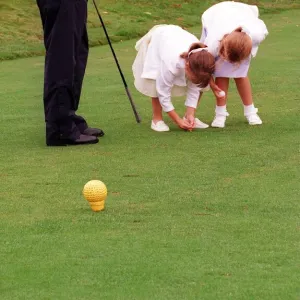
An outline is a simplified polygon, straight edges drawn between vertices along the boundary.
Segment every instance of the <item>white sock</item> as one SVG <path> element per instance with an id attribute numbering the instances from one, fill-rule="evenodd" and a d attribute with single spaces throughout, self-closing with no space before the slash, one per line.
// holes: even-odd
<path id="1" fill-rule="evenodd" d="M 256 113 L 257 111 L 254 105 L 255 104 L 253 104 L 246 106 L 245 104 L 244 107 L 244 114 L 245 116 L 249 115 L 253 113 Z"/>
<path id="2" fill-rule="evenodd" d="M 221 115 L 226 115 L 227 112 L 226 105 L 222 106 L 216 106 L 215 113 Z"/>

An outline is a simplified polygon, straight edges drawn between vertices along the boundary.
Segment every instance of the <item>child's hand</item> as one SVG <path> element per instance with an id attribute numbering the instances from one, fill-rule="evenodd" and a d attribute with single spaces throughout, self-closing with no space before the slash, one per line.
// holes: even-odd
<path id="1" fill-rule="evenodd" d="M 210 86 L 212 90 L 212 91 L 217 99 L 220 100 L 225 101 L 226 99 L 226 93 L 216 85 L 212 77 L 210 81 Z"/>
<path id="2" fill-rule="evenodd" d="M 188 130 L 192 130 L 194 125 L 195 124 L 191 124 L 186 120 L 182 119 L 178 119 L 177 124 L 181 129 Z"/>
<path id="3" fill-rule="evenodd" d="M 224 91 L 220 89 L 216 84 L 213 90 L 212 88 L 212 90 L 215 96 L 218 100 L 224 100 L 226 99 L 226 95 Z"/>
<path id="4" fill-rule="evenodd" d="M 194 124 L 190 124 L 190 123 L 187 119 L 183 118 L 185 119 L 180 118 L 178 114 L 174 111 L 176 110 L 171 110 L 173 111 L 168 112 L 168 114 L 177 125 L 181 128 L 185 130 L 187 130 L 191 131 L 193 128 Z M 191 115 L 190 113 L 186 115 Z"/>
<path id="5" fill-rule="evenodd" d="M 192 129 L 195 125 L 195 119 L 194 115 L 188 114 L 190 115 L 186 115 L 185 118 L 192 127 Z"/>
<path id="6" fill-rule="evenodd" d="M 186 111 L 185 115 L 184 120 L 187 120 L 190 125 L 191 125 L 193 129 L 195 125 L 195 110 L 197 110 L 193 107 L 186 106 Z M 192 129 L 191 129 L 188 131 L 192 131 Z"/>

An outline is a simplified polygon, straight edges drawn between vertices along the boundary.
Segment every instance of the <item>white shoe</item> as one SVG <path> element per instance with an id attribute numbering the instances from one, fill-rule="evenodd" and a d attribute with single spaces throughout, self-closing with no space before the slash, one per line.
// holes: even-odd
<path id="1" fill-rule="evenodd" d="M 195 118 L 195 123 L 194 128 L 199 129 L 205 129 L 209 127 L 209 125 L 201 121 L 197 118 Z"/>
<path id="2" fill-rule="evenodd" d="M 193 128 L 198 129 L 205 129 L 209 127 L 209 125 L 201 121 L 197 118 L 194 119 L 195 124 Z M 185 119 L 187 118 L 183 117 L 184 120 L 187 120 Z"/>
<path id="3" fill-rule="evenodd" d="M 229 116 L 229 113 L 225 112 L 227 113 L 221 114 L 216 114 L 214 119 L 211 125 L 212 127 L 219 128 L 224 128 L 225 126 L 225 124 L 227 116 Z"/>
<path id="4" fill-rule="evenodd" d="M 168 126 L 166 125 L 164 121 L 159 121 L 156 123 L 155 124 L 153 120 L 151 124 L 151 129 L 158 132 L 166 132 L 170 130 Z"/>
<path id="5" fill-rule="evenodd" d="M 245 116 L 248 121 L 249 125 L 260 125 L 262 124 L 262 120 L 260 118 L 257 113 L 258 111 L 258 109 L 256 108 L 250 113 L 245 115 Z"/>

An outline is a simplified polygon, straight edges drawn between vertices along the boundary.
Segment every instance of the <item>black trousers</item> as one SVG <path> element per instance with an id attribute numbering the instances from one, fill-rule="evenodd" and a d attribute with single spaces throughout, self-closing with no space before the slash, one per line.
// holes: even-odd
<path id="1" fill-rule="evenodd" d="M 86 27 L 87 17 L 87 0 L 37 0 L 42 22 L 44 34 L 44 42 L 46 50 L 45 65 L 44 88 L 44 108 L 46 127 L 46 140 L 49 141 L 63 138 L 76 139 L 88 126 L 85 120 L 81 116 L 75 115 L 79 105 L 81 90 L 89 52 L 87 31 Z"/>

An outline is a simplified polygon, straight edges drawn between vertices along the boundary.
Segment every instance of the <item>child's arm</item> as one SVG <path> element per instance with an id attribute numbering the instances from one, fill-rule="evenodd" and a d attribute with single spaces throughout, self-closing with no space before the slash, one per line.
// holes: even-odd
<path id="1" fill-rule="evenodd" d="M 171 110 L 173 111 L 168 112 L 169 117 L 181 128 L 187 130 L 192 130 L 194 124 L 191 124 L 186 120 L 181 119 L 178 114 L 177 114 L 175 110 Z"/>
<path id="2" fill-rule="evenodd" d="M 162 62 L 162 65 L 159 73 L 156 80 L 156 90 L 158 95 L 159 101 L 162 107 L 163 111 L 168 113 L 168 112 L 173 110 L 175 109 L 172 103 L 171 98 L 171 91 L 172 89 L 175 76 L 172 72 L 168 70 L 164 64 Z"/>
<path id="3" fill-rule="evenodd" d="M 167 113 L 170 117 L 180 128 L 185 129 L 191 129 L 192 127 L 188 122 L 183 120 L 179 116 L 176 112 L 174 107 L 171 101 L 171 91 L 172 89 L 175 76 L 172 72 L 168 70 L 164 64 L 162 64 L 160 73 L 158 75 L 156 81 L 156 88 L 159 100 L 162 107 L 163 111 Z"/>
<path id="4" fill-rule="evenodd" d="M 194 127 L 195 123 L 195 115 L 196 109 L 191 107 L 187 107 L 186 110 L 185 114 L 185 118 L 189 124 L 193 127 Z M 200 99 L 201 95 L 199 98 Z M 202 96 L 202 93 L 201 94 Z"/>
<path id="5" fill-rule="evenodd" d="M 187 97 L 185 102 L 186 110 L 185 116 L 188 122 L 192 125 L 194 125 L 194 117 L 196 109 L 197 108 L 200 97 L 200 90 L 201 90 L 197 85 L 192 83 L 193 82 L 188 81 Z"/>

